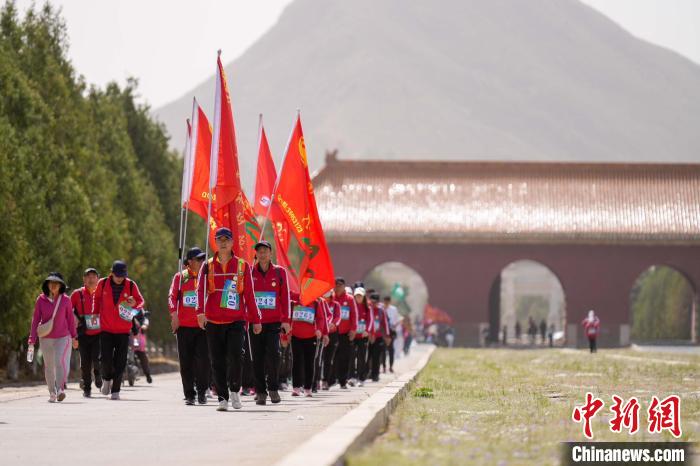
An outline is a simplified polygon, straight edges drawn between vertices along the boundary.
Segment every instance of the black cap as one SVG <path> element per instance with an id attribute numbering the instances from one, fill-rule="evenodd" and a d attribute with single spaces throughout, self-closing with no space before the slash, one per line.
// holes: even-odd
<path id="1" fill-rule="evenodd" d="M 48 297 L 49 293 L 48 283 L 53 281 L 58 283 L 61 285 L 59 293 L 62 294 L 66 291 L 66 285 L 63 277 L 61 273 L 57 272 L 50 272 L 44 281 L 42 285 L 42 292 Z"/>
<path id="2" fill-rule="evenodd" d="M 335 278 L 335 284 L 338 285 L 344 285 L 346 284 L 346 280 L 342 277 L 339 276 Z"/>
<path id="3" fill-rule="evenodd" d="M 200 260 L 205 258 L 206 256 L 205 252 L 201 250 L 201 248 L 195 246 L 195 247 L 190 248 L 187 252 L 186 257 L 186 261 L 189 261 L 193 259 L 198 259 Z"/>
<path id="4" fill-rule="evenodd" d="M 85 270 L 83 275 L 85 276 L 91 273 L 93 273 L 99 276 L 99 274 L 97 270 L 94 268 L 90 267 L 86 269 Z"/>
<path id="5" fill-rule="evenodd" d="M 226 238 L 232 239 L 233 237 L 232 231 L 228 228 L 226 227 L 222 227 L 218 229 L 217 229 L 215 234 L 215 238 L 224 237 L 228 237 Z"/>
<path id="6" fill-rule="evenodd" d="M 272 250 L 272 246 L 271 243 L 265 240 L 261 240 L 256 244 L 254 248 L 256 251 L 261 247 L 266 247 Z"/>
<path id="7" fill-rule="evenodd" d="M 381 296 L 377 293 L 374 293 L 370 294 L 370 299 L 373 300 L 379 301 L 380 297 Z"/>
<path id="8" fill-rule="evenodd" d="M 126 277 L 127 275 L 127 265 L 124 261 L 120 260 L 116 260 L 113 264 L 111 270 L 112 274 L 117 277 Z"/>

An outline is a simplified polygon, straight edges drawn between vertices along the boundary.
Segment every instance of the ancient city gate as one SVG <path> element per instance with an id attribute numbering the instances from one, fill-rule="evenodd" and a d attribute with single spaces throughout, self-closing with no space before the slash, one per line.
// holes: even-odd
<path id="1" fill-rule="evenodd" d="M 629 345 L 630 325 L 629 291 L 637 277 L 651 265 L 668 265 L 682 272 L 695 288 L 700 282 L 700 165 L 467 162 L 385 162 L 337 159 L 332 153 L 314 181 L 319 210 L 337 273 L 351 280 L 359 280 L 378 264 L 397 260 L 416 270 L 427 284 L 431 303 L 450 312 L 455 319 L 456 342 L 462 345 L 478 345 L 481 331 L 490 324 L 491 333 L 497 331 L 499 315 L 491 291 L 503 267 L 516 260 L 529 259 L 545 264 L 558 278 L 564 290 L 568 315 L 567 345 L 583 344 L 583 334 L 576 328 L 588 309 L 595 309 L 604 323 L 600 340 L 602 346 Z"/>

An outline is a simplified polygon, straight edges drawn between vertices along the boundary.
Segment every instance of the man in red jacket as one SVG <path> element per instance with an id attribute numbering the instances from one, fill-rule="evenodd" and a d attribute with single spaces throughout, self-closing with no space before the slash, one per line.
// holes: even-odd
<path id="1" fill-rule="evenodd" d="M 87 268 L 83 275 L 84 286 L 74 291 L 70 297 L 74 313 L 77 319 L 78 325 L 77 329 L 79 346 L 83 396 L 87 398 L 91 397 L 92 374 L 94 370 L 94 379 L 95 385 L 98 390 L 102 387 L 102 380 L 99 367 L 100 347 L 100 326 L 99 315 L 94 313 L 93 304 L 93 298 L 100 276 L 95 268 Z"/>
<path id="2" fill-rule="evenodd" d="M 338 328 L 338 346 L 336 354 L 336 373 L 341 389 L 347 389 L 347 384 L 353 346 L 353 342 L 357 326 L 357 319 L 358 315 L 357 308 L 354 298 L 346 292 L 346 280 L 340 276 L 335 279 L 334 298 L 340 306 L 341 318 Z"/>
<path id="3" fill-rule="evenodd" d="M 210 364 L 205 331 L 199 327 L 196 313 L 197 301 L 197 281 L 198 273 L 205 258 L 205 254 L 199 247 L 192 247 L 187 253 L 183 271 L 174 275 L 170 288 L 168 302 L 171 319 L 171 327 L 176 336 L 181 376 L 186 405 L 195 405 L 195 394 L 199 404 L 206 404 L 206 391 L 208 387 L 210 375 Z"/>
<path id="4" fill-rule="evenodd" d="M 244 345 L 244 335 L 246 323 L 253 324 L 253 333 L 258 334 L 262 331 L 261 316 L 255 298 L 250 266 L 242 259 L 235 256 L 232 251 L 233 237 L 230 229 L 223 227 L 216 230 L 215 237 L 218 252 L 201 267 L 198 278 L 197 289 L 197 317 L 200 327 L 206 330 L 209 353 L 211 358 L 215 385 L 219 401 L 218 411 L 227 411 L 229 391 L 233 409 L 242 409 L 239 393 L 241 387 L 242 369 L 242 356 L 245 352 Z"/>
<path id="5" fill-rule="evenodd" d="M 286 268 L 271 263 L 272 255 L 272 245 L 266 241 L 261 241 L 255 245 L 257 264 L 253 268 L 252 275 L 256 302 L 262 314 L 262 332 L 251 337 L 256 391 L 256 404 L 265 406 L 269 388 L 270 401 L 277 404 L 281 401 L 279 393 L 280 336 L 280 330 L 287 334 L 290 330 L 290 301 Z"/>
<path id="6" fill-rule="evenodd" d="M 127 358 L 129 339 L 135 315 L 143 308 L 144 300 L 135 282 L 127 278 L 127 263 L 118 260 L 113 263 L 110 275 L 99 281 L 93 298 L 94 314 L 99 315 L 101 331 L 100 335 L 101 365 L 103 381 L 102 392 L 106 396 L 111 394 L 111 400 L 119 400 L 119 393 Z"/>

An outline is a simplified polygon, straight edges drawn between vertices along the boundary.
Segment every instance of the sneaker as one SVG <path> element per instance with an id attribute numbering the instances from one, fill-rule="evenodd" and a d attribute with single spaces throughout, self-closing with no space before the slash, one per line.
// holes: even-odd
<path id="1" fill-rule="evenodd" d="M 226 400 L 220 400 L 218 404 L 217 411 L 227 411 L 228 409 L 228 401 Z"/>
<path id="2" fill-rule="evenodd" d="M 204 405 L 207 404 L 207 398 L 206 394 L 202 393 L 197 395 L 197 401 L 200 405 Z"/>
<path id="3" fill-rule="evenodd" d="M 57 400 L 59 402 L 63 401 L 66 397 L 66 395 L 64 391 L 62 390 L 58 393 Z"/>
<path id="4" fill-rule="evenodd" d="M 266 405 L 267 396 L 268 395 L 263 393 L 259 393 L 257 394 L 256 395 L 256 405 Z"/>
<path id="5" fill-rule="evenodd" d="M 185 403 L 188 406 L 194 406 L 195 404 L 195 399 L 193 398 L 186 398 Z"/>
<path id="6" fill-rule="evenodd" d="M 84 390 L 83 393 L 83 397 L 86 398 L 91 398 L 91 392 L 86 390 Z"/>
<path id="7" fill-rule="evenodd" d="M 231 403 L 233 408 L 236 409 L 241 409 L 242 407 L 240 397 L 238 393 L 231 393 Z"/>
<path id="8" fill-rule="evenodd" d="M 329 385 L 326 381 L 322 382 L 322 390 L 327 391 L 329 390 Z"/>
<path id="9" fill-rule="evenodd" d="M 274 391 L 270 390 L 269 393 L 270 399 L 273 404 L 276 404 L 281 402 L 281 398 L 278 391 Z"/>
<path id="10" fill-rule="evenodd" d="M 286 383 L 281 383 L 280 386 L 280 390 L 283 391 L 287 391 L 288 389 L 288 384 Z"/>
<path id="11" fill-rule="evenodd" d="M 317 393 L 318 391 L 316 387 L 313 387 L 311 391 L 313 392 L 311 393 Z"/>
<path id="12" fill-rule="evenodd" d="M 352 387 L 353 387 L 357 384 L 356 383 L 355 379 L 350 379 L 348 382 L 348 384 Z"/>
<path id="13" fill-rule="evenodd" d="M 111 400 L 120 400 L 120 396 L 119 392 L 113 392 L 115 393 L 111 393 Z"/>
<path id="14" fill-rule="evenodd" d="M 102 379 L 97 380 L 96 378 L 95 382 L 95 386 L 98 390 L 101 389 L 101 388 L 103 384 Z"/>
<path id="15" fill-rule="evenodd" d="M 372 381 L 375 382 L 379 382 L 379 377 L 375 378 L 372 378 Z"/>
<path id="16" fill-rule="evenodd" d="M 112 382 L 111 380 L 104 380 L 104 381 L 101 388 L 101 393 L 106 396 L 110 395 Z"/>
<path id="17" fill-rule="evenodd" d="M 150 374 L 146 374 L 146 379 L 148 384 L 152 384 L 153 380 Z"/>
<path id="18" fill-rule="evenodd" d="M 292 396 L 297 397 L 301 395 L 300 390 L 299 388 L 294 387 L 292 390 Z"/>
<path id="19" fill-rule="evenodd" d="M 312 397 L 312 391 L 309 389 L 305 389 L 304 391 L 305 397 Z"/>
<path id="20" fill-rule="evenodd" d="M 357 384 L 358 387 L 363 387 L 364 385 L 364 381 L 359 381 Z"/>
<path id="21" fill-rule="evenodd" d="M 51 393 L 48 401 L 51 403 L 55 403 L 57 399 L 56 396 L 56 394 Z"/>
<path id="22" fill-rule="evenodd" d="M 249 389 L 247 388 L 243 388 L 241 391 L 241 395 L 244 396 L 249 396 L 251 394 Z"/>
<path id="23" fill-rule="evenodd" d="M 347 384 L 341 384 L 340 387 L 341 389 L 345 390 L 349 389 L 348 388 Z"/>

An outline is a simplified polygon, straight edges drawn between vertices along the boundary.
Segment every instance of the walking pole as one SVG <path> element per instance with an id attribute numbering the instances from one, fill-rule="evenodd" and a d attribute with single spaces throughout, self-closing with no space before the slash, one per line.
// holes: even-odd
<path id="1" fill-rule="evenodd" d="M 182 275 L 183 265 L 183 251 L 187 227 L 187 217 L 192 173 L 190 168 L 192 159 L 192 127 L 188 118 L 187 122 L 188 132 L 186 139 L 186 144 L 185 151 L 183 155 L 183 177 L 181 191 L 181 200 L 180 225 L 178 249 L 178 272 L 179 276 L 178 283 L 178 294 L 176 304 L 176 309 L 175 313 L 179 318 L 179 305 L 181 298 Z M 195 110 L 195 102 L 193 102 L 193 115 Z"/>

